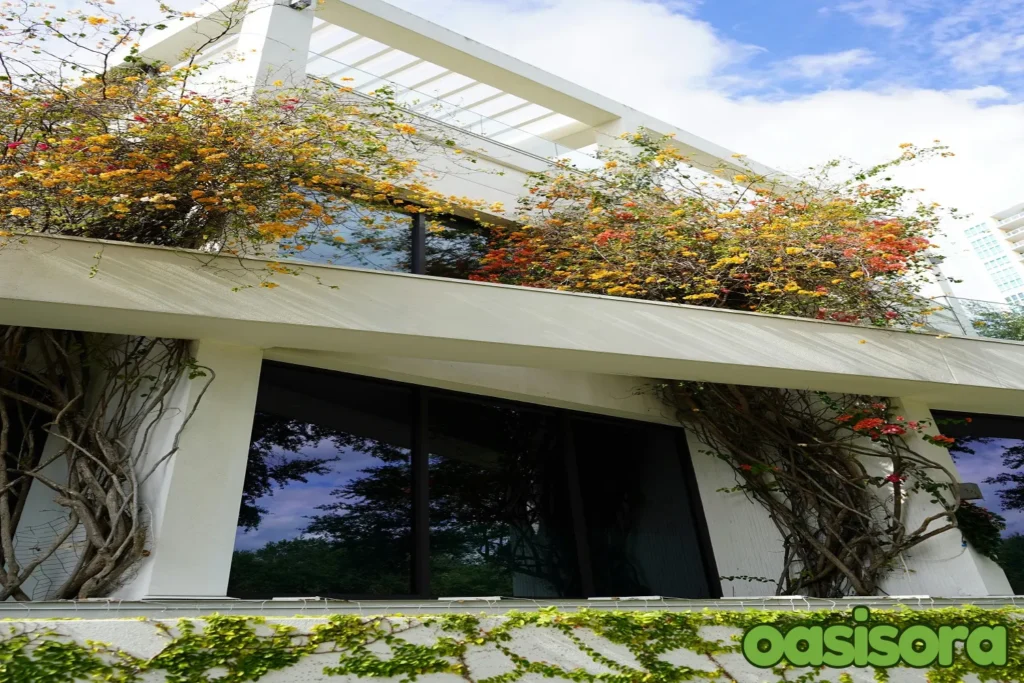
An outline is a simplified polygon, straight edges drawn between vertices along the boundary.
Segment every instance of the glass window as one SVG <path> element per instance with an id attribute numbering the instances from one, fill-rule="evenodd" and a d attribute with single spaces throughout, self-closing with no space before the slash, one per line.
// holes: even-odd
<path id="1" fill-rule="evenodd" d="M 412 216 L 405 211 L 354 205 L 335 215 L 335 223 L 326 227 L 309 228 L 280 243 L 279 252 L 281 256 L 317 263 L 396 272 L 411 272 L 412 248 Z M 488 249 L 487 228 L 472 220 L 454 216 L 432 218 L 428 223 L 425 242 L 426 274 L 434 276 L 467 279 Z"/>
<path id="2" fill-rule="evenodd" d="M 408 386 L 277 363 L 263 365 L 229 583 L 229 596 L 243 598 L 300 597 L 501 596 L 531 598 L 654 595 L 694 598 L 711 596 L 701 542 L 691 509 L 690 491 L 674 429 L 644 423 L 580 416 L 560 410 Z M 429 493 L 414 510 L 414 462 L 427 464 L 423 479 L 415 479 Z M 425 521 L 419 538 L 414 542 L 414 518 Z M 421 547 L 429 547 L 429 558 L 413 555 Z M 413 418 L 427 411 L 425 425 Z M 413 567 L 426 572 L 414 578 Z"/>
<path id="3" fill-rule="evenodd" d="M 595 596 L 631 596 L 654 595 L 684 598 L 697 598 L 710 596 L 696 527 L 693 522 L 687 485 L 674 431 L 654 425 L 577 417 L 571 424 L 581 489 Z"/>
<path id="4" fill-rule="evenodd" d="M 411 215 L 403 211 L 353 205 L 334 215 L 334 223 L 330 226 L 304 229 L 293 238 L 281 242 L 280 255 L 318 263 L 399 272 L 409 272 L 411 260 L 412 220 Z"/>
<path id="5" fill-rule="evenodd" d="M 1002 532 L 1002 546 L 998 550 L 998 562 L 1005 572 L 1015 594 L 1024 594 L 1024 418 L 934 412 L 936 426 L 945 434 L 955 437 L 958 443 L 950 450 L 962 481 L 978 484 L 983 497 L 970 503 L 1004 517 L 1006 527 Z"/>
<path id="6" fill-rule="evenodd" d="M 261 380 L 229 585 L 229 595 L 240 598 L 302 596 L 397 596 L 411 593 L 411 389 L 298 367 L 265 364 Z"/>
<path id="7" fill-rule="evenodd" d="M 426 239 L 426 274 L 434 276 L 461 279 L 468 279 L 470 274 L 478 267 L 480 259 L 488 252 L 488 229 L 474 221 L 457 217 L 445 217 L 428 223 Z"/>
<path id="8" fill-rule="evenodd" d="M 549 598 L 582 595 L 568 499 L 560 423 L 558 416 L 504 403 L 432 395 L 428 410 L 430 457 L 430 568 L 431 592 L 437 596 L 507 596 Z"/>

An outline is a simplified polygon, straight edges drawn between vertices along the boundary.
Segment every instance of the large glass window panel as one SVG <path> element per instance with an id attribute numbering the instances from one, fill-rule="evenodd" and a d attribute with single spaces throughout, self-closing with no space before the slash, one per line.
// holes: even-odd
<path id="1" fill-rule="evenodd" d="M 505 403 L 468 400 L 444 395 L 430 397 L 429 408 L 430 563 L 431 591 L 436 596 L 496 595 L 542 598 L 579 597 L 581 590 L 568 498 L 561 423 L 557 415 Z"/>
<path id="2" fill-rule="evenodd" d="M 584 418 L 572 420 L 572 438 L 579 475 L 595 596 L 628 596 L 655 595 L 684 598 L 701 598 L 710 596 L 699 539 L 691 511 L 688 489 L 674 430 L 641 423 Z"/>
<path id="3" fill-rule="evenodd" d="M 474 221 L 457 217 L 447 217 L 430 221 L 428 225 L 426 237 L 426 274 L 439 277 L 466 279 L 476 270 L 482 257 L 486 254 L 489 248 L 488 229 Z"/>
<path id="4" fill-rule="evenodd" d="M 997 550 L 998 563 L 1003 569 L 1015 594 L 1024 594 L 1024 418 L 971 414 L 934 412 L 937 430 L 958 440 L 951 451 L 961 481 L 978 484 L 983 498 L 970 502 L 974 505 L 1000 515 L 1005 521 L 1005 529 L 1001 531 L 1002 547 Z"/>
<path id="5" fill-rule="evenodd" d="M 386 597 L 411 594 L 412 510 L 410 453 L 411 439 L 411 389 L 299 367 L 263 364 L 228 595 L 241 598 L 336 596 Z"/>
<path id="6" fill-rule="evenodd" d="M 331 225 L 307 228 L 299 232 L 295 237 L 281 241 L 280 255 L 302 259 L 310 262 L 397 272 L 409 272 L 411 263 L 412 217 L 407 212 L 374 207 L 352 205 L 333 216 L 334 221 Z"/>

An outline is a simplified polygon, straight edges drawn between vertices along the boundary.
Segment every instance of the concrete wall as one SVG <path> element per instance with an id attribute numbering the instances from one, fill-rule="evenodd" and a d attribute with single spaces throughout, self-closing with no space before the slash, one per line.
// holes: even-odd
<path id="1" fill-rule="evenodd" d="M 712 624 L 711 613 L 695 628 L 702 650 L 685 646 L 654 654 L 657 664 L 638 658 L 639 643 L 624 644 L 613 642 L 589 627 L 573 628 L 569 634 L 550 627 L 527 625 L 509 630 L 510 638 L 499 645 L 486 641 L 487 630 L 506 623 L 507 616 L 486 616 L 481 619 L 479 641 L 459 631 L 442 631 L 439 624 L 426 624 L 414 618 L 394 617 L 383 622 L 395 635 L 392 641 L 375 640 L 363 649 L 362 662 L 380 665 L 405 647 L 403 654 L 409 657 L 409 647 L 432 647 L 443 637 L 450 641 L 465 642 L 465 653 L 458 659 L 423 650 L 425 658 L 440 658 L 453 665 L 462 664 L 463 673 L 430 673 L 422 678 L 433 683 L 463 683 L 515 673 L 513 680 L 535 683 L 545 679 L 540 672 L 516 671 L 516 661 L 543 664 L 553 680 L 590 680 L 592 676 L 640 681 L 691 680 L 739 683 L 786 680 L 839 681 L 869 683 L 875 680 L 873 668 L 825 669 L 791 668 L 783 676 L 749 664 L 741 653 L 732 650 L 744 632 L 738 627 Z M 89 641 L 104 659 L 117 663 L 116 651 L 147 662 L 157 661 L 153 669 L 145 672 L 142 681 L 163 681 L 167 672 L 156 657 L 180 634 L 183 622 L 155 616 L 153 621 L 138 620 L 92 619 L 61 621 L 6 620 L 5 628 L 14 633 L 26 632 L 37 637 L 45 629 L 55 633 L 36 642 L 55 641 L 84 645 Z M 258 678 L 262 683 L 317 682 L 354 683 L 362 679 L 394 683 L 406 680 L 402 675 L 380 678 L 328 674 L 324 668 L 338 665 L 341 657 L 355 655 L 352 642 L 339 642 L 334 646 L 325 646 L 284 666 L 268 659 L 271 670 Z M 277 626 L 292 629 L 293 642 L 301 644 L 304 636 L 329 623 L 327 616 L 267 620 L 265 624 L 251 624 L 257 638 L 267 638 Z M 258 662 L 252 650 L 246 664 L 229 648 L 215 657 L 207 657 L 209 668 L 201 671 L 202 680 L 220 680 L 237 664 L 251 672 Z M 933 680 L 930 670 L 899 667 L 887 670 L 889 681 L 903 683 Z M 186 620 L 199 634 L 206 628 L 203 619 Z M 978 680 L 973 673 L 964 678 L 953 672 L 941 680 Z M 1009 658 L 1020 657 L 1010 650 Z M 997 668 L 992 674 L 1002 679 Z M 473 612 L 470 607 L 455 610 Z"/>

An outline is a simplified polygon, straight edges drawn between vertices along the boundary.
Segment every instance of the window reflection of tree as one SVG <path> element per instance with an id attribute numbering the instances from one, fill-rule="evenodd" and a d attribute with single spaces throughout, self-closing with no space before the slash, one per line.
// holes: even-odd
<path id="1" fill-rule="evenodd" d="M 570 415 L 560 411 L 439 392 L 427 392 L 427 413 L 429 548 L 429 591 L 434 595 L 498 595 L 534 598 L 657 594 L 703 597 L 710 592 L 673 430 Z M 240 529 L 259 530 L 274 508 L 273 491 L 325 475 L 333 476 L 329 502 L 309 500 L 306 524 L 292 527 L 295 537 L 234 553 L 229 594 L 238 597 L 313 595 L 398 597 L 412 594 L 413 537 L 412 390 L 408 387 L 268 364 L 264 370 L 239 521 Z"/>
<path id="2" fill-rule="evenodd" d="M 986 498 L 974 504 L 1006 517 L 1012 523 L 1013 518 L 1024 516 L 1024 437 L 1024 419 L 1001 416 L 944 413 L 936 411 L 936 424 L 942 432 L 958 439 L 951 451 L 954 461 L 983 465 L 989 475 L 977 483 L 999 486 L 994 499 Z M 1024 534 L 1004 530 L 1002 544 L 998 551 L 998 563 L 1003 568 L 1015 594 L 1024 594 Z"/>
<path id="3" fill-rule="evenodd" d="M 398 272 L 411 272 L 412 238 L 412 215 L 400 206 L 391 209 L 353 204 L 345 210 L 334 214 L 331 225 L 313 225 L 281 243 L 281 254 L 312 262 Z M 425 252 L 428 275 L 464 279 L 474 270 L 487 250 L 487 229 L 474 221 L 451 216 L 431 216 L 427 225 Z"/>
<path id="4" fill-rule="evenodd" d="M 500 404 L 491 405 L 445 398 L 431 402 L 431 556 L 433 593 L 462 592 L 467 588 L 489 586 L 491 594 L 536 597 L 578 595 L 580 590 L 565 493 L 565 474 L 558 423 L 554 416 Z M 448 566 L 462 568 L 446 577 Z"/>

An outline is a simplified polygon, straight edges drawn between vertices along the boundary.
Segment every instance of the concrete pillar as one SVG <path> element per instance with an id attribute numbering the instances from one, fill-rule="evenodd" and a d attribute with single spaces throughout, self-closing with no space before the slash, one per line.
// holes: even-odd
<path id="1" fill-rule="evenodd" d="M 775 595 L 777 581 L 783 569 L 783 543 L 781 535 L 763 507 L 742 493 L 728 493 L 721 490 L 736 486 L 736 481 L 732 468 L 726 463 L 708 452 L 708 446 L 702 442 L 692 430 L 686 429 L 687 443 L 706 520 L 713 552 L 720 577 L 748 577 L 752 578 L 722 578 L 723 597 L 750 597 Z"/>
<path id="2" fill-rule="evenodd" d="M 149 457 L 165 453 L 182 420 L 199 399 L 198 407 L 180 436 L 178 453 L 160 467 L 143 488 L 143 501 L 149 512 L 151 554 L 117 596 L 124 599 L 167 597 L 224 597 L 226 591 L 255 408 L 263 350 L 202 341 L 196 347 L 197 364 L 211 368 L 216 375 L 200 399 L 204 379 L 184 380 L 174 421 L 163 430 L 162 439 L 155 440 Z"/>
<path id="3" fill-rule="evenodd" d="M 1012 590 L 1001 568 L 994 562 L 963 543 L 961 533 L 956 529 L 938 535 L 909 550 L 882 584 L 882 588 L 891 595 L 928 595 L 934 597 L 970 597 L 992 595 L 1012 595 Z M 907 436 L 908 444 L 917 452 L 940 464 L 952 472 L 956 480 L 960 480 L 949 450 L 924 441 L 916 434 Z M 912 494 L 908 497 L 906 525 L 913 528 L 939 508 L 929 500 L 929 494 Z M 909 399 L 894 399 L 893 408 L 909 421 L 934 420 L 926 404 Z M 940 433 L 942 428 L 933 428 L 928 433 Z M 941 475 L 932 474 L 936 480 L 941 481 Z"/>
<path id="4" fill-rule="evenodd" d="M 251 0 L 240 28 L 236 52 L 245 60 L 232 67 L 231 78 L 252 89 L 270 86 L 287 88 L 304 87 L 316 0 L 303 9 L 290 7 L 287 0 Z M 273 86 L 278 81 L 282 82 L 280 86 Z"/>

